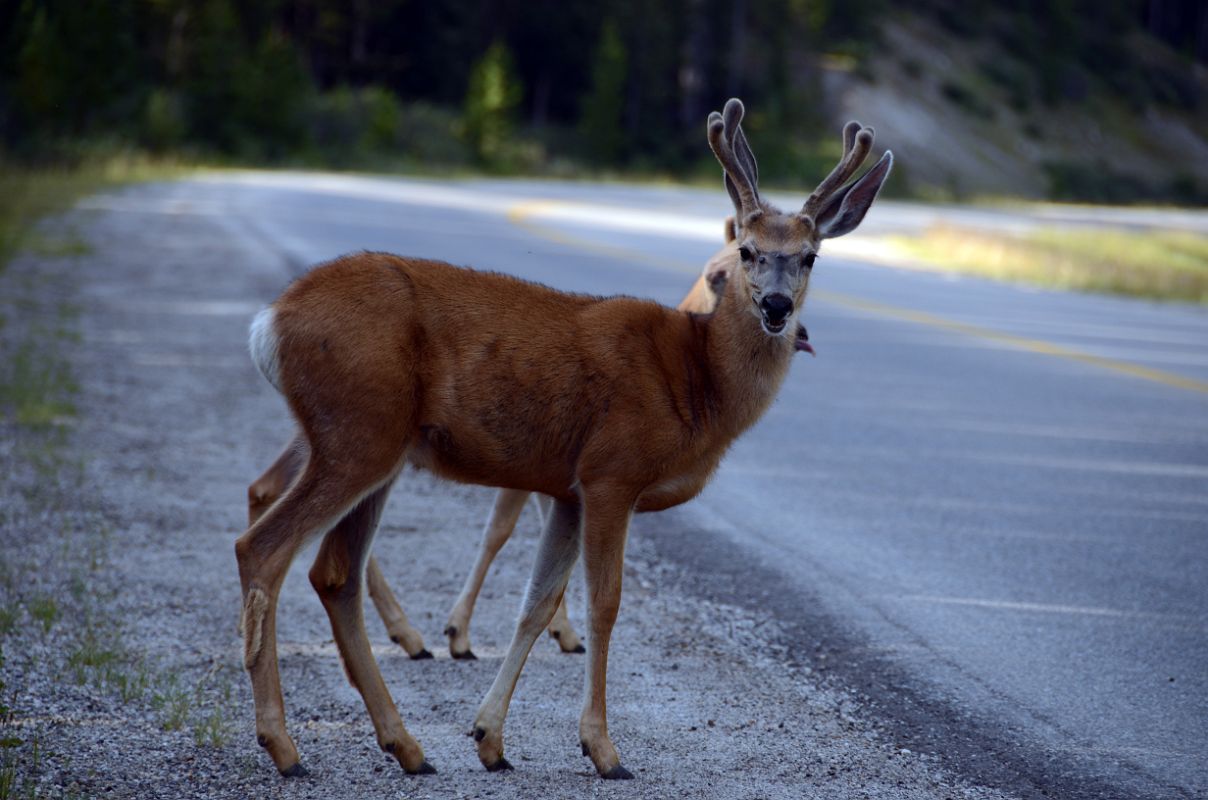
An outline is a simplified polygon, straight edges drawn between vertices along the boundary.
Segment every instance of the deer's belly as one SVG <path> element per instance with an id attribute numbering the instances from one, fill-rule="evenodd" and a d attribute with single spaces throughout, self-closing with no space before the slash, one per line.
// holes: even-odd
<path id="1" fill-rule="evenodd" d="M 538 492 L 561 499 L 575 499 L 572 487 L 574 480 L 557 458 L 543 458 L 529 450 L 509 449 L 487 438 L 474 439 L 463 434 L 459 436 L 448 428 L 437 424 L 420 424 L 418 434 L 407 449 L 406 461 L 415 467 L 429 471 L 443 478 L 458 482 Z"/>

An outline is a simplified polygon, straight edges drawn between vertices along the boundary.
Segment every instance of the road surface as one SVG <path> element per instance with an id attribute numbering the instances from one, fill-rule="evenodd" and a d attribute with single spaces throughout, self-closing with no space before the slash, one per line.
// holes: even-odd
<path id="1" fill-rule="evenodd" d="M 773 622 L 776 652 L 861 692 L 864 706 L 908 748 L 933 754 L 967 779 L 1025 797 L 1208 797 L 1208 311 L 1196 307 L 1062 293 L 859 263 L 841 241 L 822 248 L 804 318 L 819 357 L 799 356 L 778 401 L 763 421 L 736 444 L 710 488 L 687 507 L 636 519 L 633 530 L 701 597 L 747 608 Z M 232 173 L 207 176 L 166 190 L 103 196 L 85 207 L 213 216 L 231 233 L 283 254 L 296 269 L 352 250 L 383 250 L 499 270 L 573 291 L 643 295 L 674 304 L 721 239 L 721 219 L 731 211 L 724 192 L 513 181 L 444 182 L 288 173 Z M 975 212 L 954 211 L 1004 228 L 1061 218 L 1208 229 L 1205 215 Z M 911 230 L 946 213 L 888 202 L 872 210 L 865 227 L 872 231 Z"/>

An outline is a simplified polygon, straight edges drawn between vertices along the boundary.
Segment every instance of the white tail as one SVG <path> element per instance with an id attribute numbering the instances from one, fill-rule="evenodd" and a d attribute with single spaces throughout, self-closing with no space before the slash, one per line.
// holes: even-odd
<path id="1" fill-rule="evenodd" d="M 281 391 L 278 341 L 273 327 L 274 311 L 270 305 L 257 313 L 251 324 L 249 334 L 249 350 L 253 363 L 270 384 L 279 391 Z"/>

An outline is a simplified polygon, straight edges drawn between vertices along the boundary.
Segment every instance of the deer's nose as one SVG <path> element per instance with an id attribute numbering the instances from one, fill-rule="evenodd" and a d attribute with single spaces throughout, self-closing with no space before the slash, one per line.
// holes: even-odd
<path id="1" fill-rule="evenodd" d="M 770 324 L 780 324 L 792 312 L 793 304 L 792 299 L 782 294 L 775 293 L 764 296 L 759 304 L 766 319 Z"/>

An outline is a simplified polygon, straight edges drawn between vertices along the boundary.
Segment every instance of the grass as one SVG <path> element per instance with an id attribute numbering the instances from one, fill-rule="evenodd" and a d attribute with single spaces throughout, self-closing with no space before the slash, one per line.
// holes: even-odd
<path id="1" fill-rule="evenodd" d="M 30 616 L 41 625 L 44 633 L 48 633 L 60 616 L 60 610 L 55 599 L 50 596 L 39 596 L 30 600 L 27 605 Z"/>
<path id="2" fill-rule="evenodd" d="M 193 688 L 183 685 L 176 674 L 164 673 L 160 675 L 157 687 L 151 698 L 151 706 L 159 712 L 160 724 L 164 731 L 178 731 L 188 727 L 197 746 L 222 747 L 229 743 L 232 733 L 233 704 L 231 683 L 228 677 L 219 673 L 216 666 L 201 677 Z"/>
<path id="3" fill-rule="evenodd" d="M 1016 235 L 949 226 L 934 226 L 918 237 L 896 237 L 890 241 L 908 256 L 946 270 L 1034 284 L 1041 286 L 1208 304 L 1208 238 L 1192 233 L 1160 230 L 1072 229 L 1040 229 Z"/>
<path id="4" fill-rule="evenodd" d="M 16 252 L 28 248 L 42 255 L 59 256 L 79 255 L 86 250 L 82 242 L 74 235 L 64 240 L 49 240 L 37 233 L 36 224 L 40 218 L 68 209 L 79 198 L 103 189 L 132 182 L 170 177 L 181 174 L 185 169 L 174 161 L 158 161 L 139 154 L 121 154 L 89 158 L 78 164 L 53 166 L 30 166 L 14 164 L 0 159 L 0 271 Z"/>
<path id="5" fill-rule="evenodd" d="M 189 719 L 194 701 L 193 692 L 181 685 L 176 675 L 167 675 L 152 697 L 152 706 L 161 714 L 161 725 L 165 731 L 181 730 Z"/>
<path id="6" fill-rule="evenodd" d="M 18 344 L 9 357 L 8 365 L 0 371 L 0 407 L 8 407 L 19 424 L 31 427 L 47 427 L 63 417 L 72 416 L 75 408 L 68 398 L 75 393 L 76 387 L 65 360 L 45 358 L 40 344 L 30 339 Z"/>

